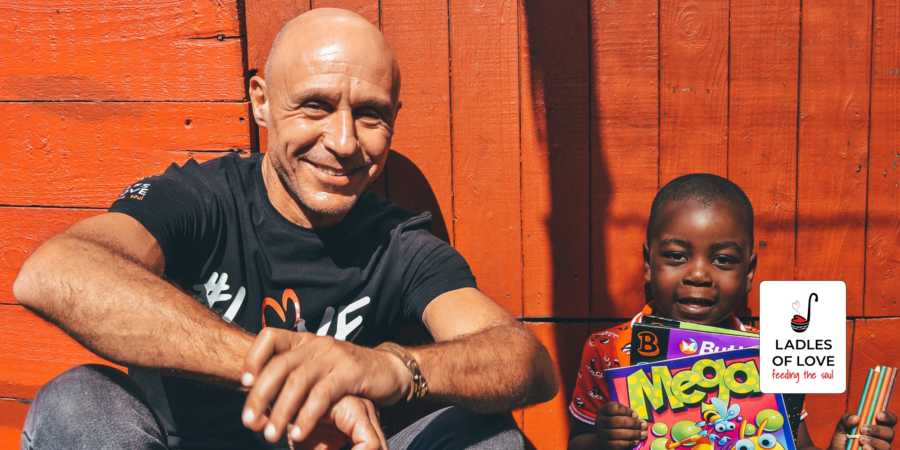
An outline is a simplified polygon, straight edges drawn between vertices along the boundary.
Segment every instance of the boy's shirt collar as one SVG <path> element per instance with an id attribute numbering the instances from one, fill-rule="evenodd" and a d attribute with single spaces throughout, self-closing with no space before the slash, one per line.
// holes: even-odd
<path id="1" fill-rule="evenodd" d="M 640 312 L 634 316 L 629 325 L 632 326 L 636 323 L 641 322 L 644 316 L 651 315 L 653 314 L 653 308 L 651 303 L 646 303 Z M 754 330 L 747 326 L 742 323 L 737 316 L 733 315 L 731 317 L 732 322 L 730 328 L 740 331 L 754 332 Z"/>

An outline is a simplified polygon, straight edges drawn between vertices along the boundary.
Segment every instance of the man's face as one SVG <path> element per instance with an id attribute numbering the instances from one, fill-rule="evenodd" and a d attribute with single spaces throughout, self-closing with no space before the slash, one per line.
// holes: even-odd
<path id="1" fill-rule="evenodd" d="M 654 313 L 679 320 L 712 325 L 723 323 L 743 305 L 751 284 L 755 265 L 751 239 L 736 209 L 718 201 L 708 204 L 695 200 L 683 200 L 664 205 L 659 216 L 658 224 L 645 251 L 645 280 L 649 283 L 651 296 L 654 303 Z"/>
<path id="2" fill-rule="evenodd" d="M 265 120 L 268 135 L 267 154 L 284 188 L 307 215 L 315 216 L 319 223 L 332 224 L 341 219 L 352 207 L 362 192 L 381 172 L 389 150 L 396 111 L 396 99 L 392 96 L 393 84 L 392 60 L 364 45 L 355 48 L 345 39 L 320 39 L 301 48 L 284 50 L 264 83 L 268 111 Z"/>

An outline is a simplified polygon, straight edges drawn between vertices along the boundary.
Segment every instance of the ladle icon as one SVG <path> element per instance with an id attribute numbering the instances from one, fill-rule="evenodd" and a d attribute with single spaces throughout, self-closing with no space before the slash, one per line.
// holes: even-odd
<path id="1" fill-rule="evenodd" d="M 791 321 L 791 328 L 796 332 L 800 333 L 804 332 L 808 329 L 811 318 L 811 303 L 814 301 L 818 302 L 818 297 L 816 293 L 811 293 L 808 300 L 807 317 L 804 317 L 798 314 L 794 315 Z"/>

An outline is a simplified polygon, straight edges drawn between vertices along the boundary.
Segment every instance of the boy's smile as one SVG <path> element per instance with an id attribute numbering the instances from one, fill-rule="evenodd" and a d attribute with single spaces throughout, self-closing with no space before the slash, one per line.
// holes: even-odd
<path id="1" fill-rule="evenodd" d="M 727 323 L 728 318 L 743 306 L 752 281 L 755 263 L 750 234 L 737 208 L 720 201 L 706 202 L 687 198 L 662 205 L 655 229 L 650 232 L 650 241 L 645 248 L 645 279 L 649 284 L 655 314 L 680 320 L 713 325 Z"/>

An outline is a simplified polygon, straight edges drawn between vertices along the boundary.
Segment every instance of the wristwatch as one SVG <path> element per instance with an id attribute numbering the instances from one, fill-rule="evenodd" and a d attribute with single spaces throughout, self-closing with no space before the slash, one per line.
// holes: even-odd
<path id="1" fill-rule="evenodd" d="M 385 342 L 375 347 L 375 349 L 390 353 L 398 357 L 404 365 L 410 372 L 412 376 L 412 386 L 406 398 L 407 403 L 423 398 L 428 392 L 428 384 L 416 360 L 404 347 L 392 342 Z"/>

